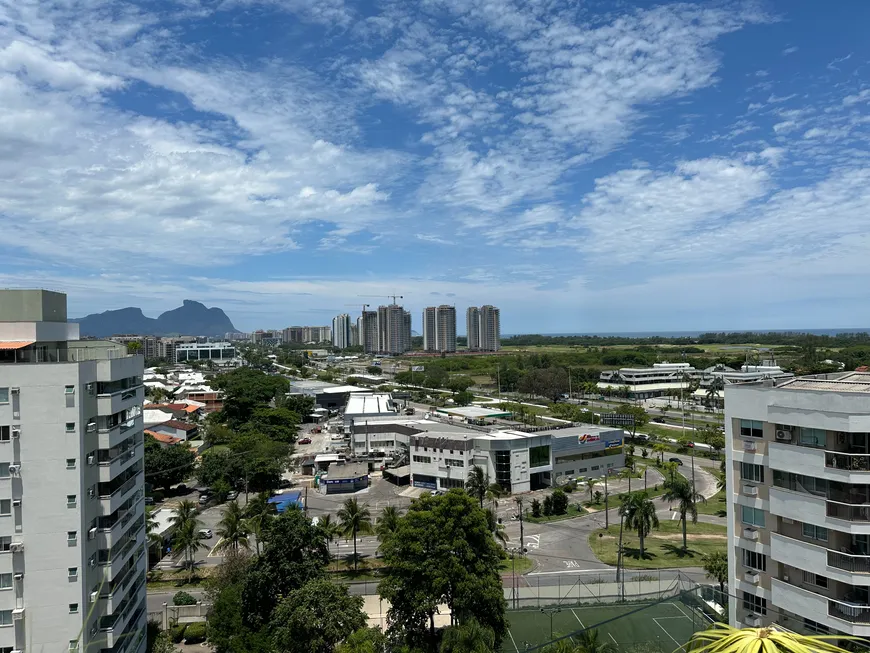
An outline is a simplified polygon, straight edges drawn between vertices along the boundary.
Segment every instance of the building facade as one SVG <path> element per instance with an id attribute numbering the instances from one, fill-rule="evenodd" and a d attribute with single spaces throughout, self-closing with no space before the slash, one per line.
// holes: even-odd
<path id="1" fill-rule="evenodd" d="M 293 343 L 304 343 L 304 327 L 300 326 L 291 326 L 283 329 L 282 336 L 283 342 L 288 344 Z"/>
<path id="2" fill-rule="evenodd" d="M 347 314 L 342 314 L 333 318 L 332 331 L 332 343 L 334 347 L 341 349 L 345 349 L 351 345 L 351 317 Z"/>
<path id="3" fill-rule="evenodd" d="M 756 626 L 777 623 L 793 631 L 870 636 L 870 373 L 850 373 L 731 385 L 725 388 L 729 569 L 730 619 L 731 625 Z"/>
<path id="4" fill-rule="evenodd" d="M 363 347 L 365 353 L 377 353 L 379 350 L 379 323 L 378 319 L 379 315 L 378 311 L 363 311 L 358 321 L 359 345 Z"/>
<path id="5" fill-rule="evenodd" d="M 423 312 L 422 326 L 423 342 L 423 350 L 427 352 L 437 352 L 436 344 L 437 340 L 436 319 L 437 310 L 436 307 L 426 307 Z"/>
<path id="6" fill-rule="evenodd" d="M 480 308 L 480 325 L 479 329 L 480 337 L 480 341 L 479 350 L 484 351 L 495 352 L 500 350 L 500 310 L 493 306 L 489 305 L 485 305 Z"/>
<path id="7" fill-rule="evenodd" d="M 0 650 L 88 651 L 138 653 L 145 650 L 146 609 L 145 597 L 146 547 L 144 515 L 143 423 L 143 357 L 128 354 L 125 346 L 108 341 L 78 341 L 78 325 L 66 322 L 66 295 L 38 290 L 0 290 L 0 517 L 0 586 L 11 590 L 0 595 L 0 642 Z"/>
<path id="8" fill-rule="evenodd" d="M 218 366 L 230 366 L 240 364 L 241 358 L 235 346 L 228 342 L 215 342 L 213 343 L 188 343 L 180 344 L 175 347 L 175 362 L 179 363 L 183 363 L 202 360 L 206 361 L 210 360 L 215 362 Z"/>
<path id="9" fill-rule="evenodd" d="M 456 311 L 454 306 L 446 305 L 440 305 L 436 311 L 436 342 L 435 351 L 439 352 L 452 353 L 456 351 Z"/>
<path id="10" fill-rule="evenodd" d="M 469 351 L 476 351 L 480 349 L 480 310 L 476 307 L 468 307 L 466 314 L 467 347 Z"/>
<path id="11" fill-rule="evenodd" d="M 393 304 L 385 306 L 379 306 L 377 313 L 377 329 L 378 339 L 377 352 L 394 355 L 401 354 L 410 349 L 411 339 L 411 320 L 410 313 L 404 310 L 402 306 Z"/>

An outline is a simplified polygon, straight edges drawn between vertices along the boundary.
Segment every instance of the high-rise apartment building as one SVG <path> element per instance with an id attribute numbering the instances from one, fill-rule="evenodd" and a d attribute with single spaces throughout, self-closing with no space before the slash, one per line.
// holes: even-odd
<path id="1" fill-rule="evenodd" d="M 378 317 L 379 315 L 377 311 L 363 311 L 357 323 L 358 329 L 359 344 L 363 347 L 365 353 L 377 353 L 379 350 L 379 336 Z"/>
<path id="2" fill-rule="evenodd" d="M 792 631 L 870 636 L 870 373 L 847 373 L 730 385 L 725 387 L 725 409 L 729 562 L 730 624 L 740 626 L 756 626 L 777 623 Z"/>
<path id="3" fill-rule="evenodd" d="M 358 319 L 356 323 L 352 323 L 350 326 L 350 346 L 356 347 L 360 345 Z"/>
<path id="4" fill-rule="evenodd" d="M 342 314 L 333 318 L 332 327 L 332 342 L 333 346 L 340 349 L 344 349 L 351 346 L 351 317 L 347 314 Z"/>
<path id="5" fill-rule="evenodd" d="M 283 329 L 283 342 L 288 344 L 291 343 L 301 343 L 305 342 L 304 337 L 304 327 L 300 326 L 293 326 Z"/>
<path id="6" fill-rule="evenodd" d="M 143 423 L 143 357 L 128 354 L 125 345 L 107 341 L 79 341 L 77 324 L 67 323 L 66 295 L 42 290 L 0 290 L 0 553 L 0 588 L 0 623 L 0 649 L 7 651 L 76 651 L 140 653 L 145 650 L 146 611 L 145 578 L 147 559 L 144 514 Z"/>
<path id="7" fill-rule="evenodd" d="M 483 351 L 497 352 L 500 348 L 500 309 L 490 305 L 485 305 L 480 308 L 480 340 L 479 349 Z"/>
<path id="8" fill-rule="evenodd" d="M 392 304 L 378 307 L 377 315 L 378 351 L 387 354 L 400 354 L 410 349 L 411 327 L 411 318 L 410 313 L 404 310 L 402 306 Z"/>
<path id="9" fill-rule="evenodd" d="M 426 307 L 423 312 L 422 326 L 423 344 L 423 350 L 429 352 L 433 352 L 437 351 L 436 342 L 437 342 L 436 319 L 437 310 L 436 307 Z"/>
<path id="10" fill-rule="evenodd" d="M 480 310 L 476 307 L 468 307 L 466 314 L 467 347 L 469 351 L 476 351 L 480 349 Z"/>
<path id="11" fill-rule="evenodd" d="M 436 308 L 436 343 L 435 350 L 441 352 L 452 353 L 456 351 L 456 311 L 454 306 L 446 305 L 442 305 Z"/>

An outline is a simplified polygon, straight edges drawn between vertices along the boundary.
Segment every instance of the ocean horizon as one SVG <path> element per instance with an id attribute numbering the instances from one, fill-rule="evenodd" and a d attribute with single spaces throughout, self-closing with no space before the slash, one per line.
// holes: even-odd
<path id="1" fill-rule="evenodd" d="M 582 332 L 560 333 L 532 333 L 502 334 L 502 338 L 536 335 L 547 337 L 579 337 L 586 336 L 609 337 L 642 338 L 662 337 L 667 338 L 696 338 L 706 333 L 802 333 L 816 335 L 833 336 L 846 333 L 870 333 L 870 328 L 842 328 L 840 329 L 752 329 L 718 330 L 674 331 L 646 331 L 624 332 Z"/>

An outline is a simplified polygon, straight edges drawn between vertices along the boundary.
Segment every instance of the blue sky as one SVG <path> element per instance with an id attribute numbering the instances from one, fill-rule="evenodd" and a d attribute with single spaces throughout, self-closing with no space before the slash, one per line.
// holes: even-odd
<path id="1" fill-rule="evenodd" d="M 353 2 L 349 0 L 187 0 L 132 2 L 104 0 L 0 0 L 0 286 L 39 286 L 68 291 L 73 315 L 134 305 L 153 315 L 193 298 L 225 309 L 240 329 L 321 323 L 365 301 L 359 295 L 403 294 L 419 331 L 419 309 L 441 303 L 500 306 L 504 333 L 777 328 L 870 327 L 867 279 L 870 272 L 870 44 L 866 38 L 870 2 L 693 2 L 689 3 L 456 0 Z"/>

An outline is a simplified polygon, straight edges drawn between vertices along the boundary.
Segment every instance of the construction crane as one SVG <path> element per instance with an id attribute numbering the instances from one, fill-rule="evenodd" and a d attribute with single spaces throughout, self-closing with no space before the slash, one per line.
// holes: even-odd
<path id="1" fill-rule="evenodd" d="M 396 299 L 402 299 L 403 295 L 392 294 L 392 295 L 383 296 L 371 295 L 359 295 L 359 297 L 370 298 L 384 298 L 384 297 L 392 299 L 392 304 L 396 304 Z"/>

